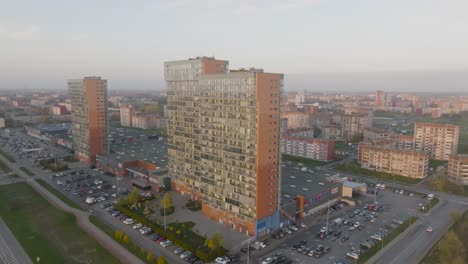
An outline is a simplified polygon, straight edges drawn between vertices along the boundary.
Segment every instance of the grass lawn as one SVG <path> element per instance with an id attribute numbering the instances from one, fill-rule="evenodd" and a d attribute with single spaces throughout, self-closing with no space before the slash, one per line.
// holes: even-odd
<path id="1" fill-rule="evenodd" d="M 429 167 L 434 168 L 434 170 L 438 168 L 437 167 L 445 165 L 449 164 L 448 163 L 448 161 L 440 160 L 430 159 L 429 162 Z"/>
<path id="2" fill-rule="evenodd" d="M 19 178 L 19 174 L 18 176 L 15 172 L 14 174 L 9 175 L 9 177 L 14 178 Z"/>
<path id="3" fill-rule="evenodd" d="M 27 174 L 29 176 L 35 176 L 35 174 L 27 168 L 23 166 L 19 168 L 21 170 Z"/>
<path id="4" fill-rule="evenodd" d="M 338 150 L 342 150 L 349 151 L 353 149 L 352 145 L 350 146 L 348 142 L 338 141 L 336 142 L 335 143 L 335 149 Z"/>
<path id="5" fill-rule="evenodd" d="M 374 178 L 391 181 L 399 182 L 407 184 L 415 184 L 421 181 L 421 179 L 412 178 L 399 175 L 382 172 L 375 171 L 363 168 L 356 162 L 352 162 L 354 163 L 349 163 L 340 165 L 334 168 L 335 170 L 349 173 L 361 175 Z"/>
<path id="6" fill-rule="evenodd" d="M 365 263 L 373 256 L 379 251 L 382 249 L 382 243 L 384 248 L 387 244 L 388 244 L 399 235 L 407 229 L 410 225 L 414 224 L 417 219 L 417 217 L 412 216 L 406 220 L 400 225 L 398 226 L 389 233 L 383 240 L 383 242 L 380 242 L 375 245 L 367 251 L 362 255 L 361 255 L 356 263 L 360 263 L 364 264 Z"/>
<path id="7" fill-rule="evenodd" d="M 468 134 L 460 134 L 459 140 L 458 151 L 459 154 L 468 154 Z"/>
<path id="8" fill-rule="evenodd" d="M 290 161 L 300 163 L 302 163 L 306 165 L 315 166 L 322 166 L 329 163 L 331 162 L 327 162 L 309 159 L 304 158 L 300 157 L 293 156 L 285 154 L 282 154 L 282 160 L 285 161 Z"/>
<path id="9" fill-rule="evenodd" d="M 7 164 L 6 164 L 2 161 L 0 159 L 0 168 L 4 173 L 8 173 L 12 171 Z"/>
<path id="10" fill-rule="evenodd" d="M 4 156 L 7 160 L 13 163 L 16 163 L 16 161 L 13 157 L 2 150 L 0 148 L 0 154 Z"/>
<path id="11" fill-rule="evenodd" d="M 37 179 L 36 181 L 50 192 L 61 200 L 68 205 L 73 208 L 79 209 L 83 209 L 73 201 L 64 195 L 64 194 L 57 190 L 42 179 Z"/>
<path id="12" fill-rule="evenodd" d="M 0 214 L 12 232 L 23 247 L 32 260 L 40 257 L 42 263 L 75 263 L 79 264 L 86 263 L 121 263 L 115 258 L 104 249 L 93 239 L 86 234 L 83 230 L 79 228 L 73 215 L 59 210 L 44 199 L 37 193 L 27 183 L 18 183 L 2 186 L 0 186 Z"/>
<path id="13" fill-rule="evenodd" d="M 131 240 L 129 239 L 127 243 L 123 242 L 123 241 L 116 238 L 116 230 L 110 227 L 95 216 L 91 215 L 89 218 L 91 222 L 105 233 L 124 247 L 133 254 L 139 258 L 143 261 L 149 263 L 154 263 L 154 260 L 150 259 L 147 253 L 138 246 Z"/>

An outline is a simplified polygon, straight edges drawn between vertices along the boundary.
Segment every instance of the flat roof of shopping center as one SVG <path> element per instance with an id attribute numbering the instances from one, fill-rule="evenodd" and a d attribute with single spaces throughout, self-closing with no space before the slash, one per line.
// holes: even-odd
<path id="1" fill-rule="evenodd" d="M 332 175 L 327 172 L 323 172 L 313 167 L 307 167 L 309 171 L 305 172 L 300 170 L 305 166 L 299 166 L 293 163 L 289 165 L 283 162 L 281 166 L 282 173 L 281 182 L 281 204 L 283 205 L 291 202 L 297 195 L 301 195 L 305 197 L 322 192 L 341 185 L 340 183 L 330 182 L 325 179 L 330 176 Z M 310 168 L 313 172 L 309 172 Z"/>
<path id="2" fill-rule="evenodd" d="M 161 168 L 166 168 L 168 163 L 167 158 L 167 139 L 163 137 L 159 139 L 149 139 L 142 141 L 133 142 L 117 144 L 111 144 L 111 157 L 119 162 L 123 162 L 131 160 L 142 160 L 156 165 Z"/>

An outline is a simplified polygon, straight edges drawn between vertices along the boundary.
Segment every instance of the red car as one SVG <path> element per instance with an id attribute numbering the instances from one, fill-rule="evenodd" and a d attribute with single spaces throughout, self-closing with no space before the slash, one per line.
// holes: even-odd
<path id="1" fill-rule="evenodd" d="M 164 237 L 160 237 L 160 238 L 156 240 L 156 244 L 157 242 L 158 244 L 163 241 L 167 240 L 168 239 Z"/>

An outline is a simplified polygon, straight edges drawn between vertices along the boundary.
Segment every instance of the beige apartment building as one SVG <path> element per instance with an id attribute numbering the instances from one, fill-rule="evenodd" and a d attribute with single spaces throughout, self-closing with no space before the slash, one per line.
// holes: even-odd
<path id="1" fill-rule="evenodd" d="M 287 119 L 287 127 L 288 129 L 309 128 L 311 127 L 311 117 L 310 113 L 302 112 L 286 112 L 281 116 Z"/>
<path id="2" fill-rule="evenodd" d="M 135 114 L 135 112 L 132 106 L 130 105 L 120 106 L 120 118 L 121 126 L 127 127 L 131 127 L 132 125 L 132 121 L 133 117 Z"/>
<path id="3" fill-rule="evenodd" d="M 186 60 L 166 62 L 164 66 L 168 98 L 167 117 L 169 173 L 172 183 L 172 190 L 202 201 L 202 211 L 204 215 L 235 230 L 252 236 L 265 234 L 279 228 L 279 198 L 280 120 L 280 103 L 283 84 L 283 74 L 266 73 L 258 69 L 228 70 L 228 61 L 205 57 Z"/>
<path id="4" fill-rule="evenodd" d="M 455 155 L 451 155 L 449 159 L 448 166 L 448 172 L 447 170 L 449 180 L 455 183 L 463 185 L 468 185 L 468 154 L 457 154 Z"/>
<path id="5" fill-rule="evenodd" d="M 362 168 L 400 175 L 413 178 L 424 178 L 427 176 L 429 164 L 429 153 L 409 150 L 399 150 L 392 147 L 387 144 L 376 144 L 364 142 L 360 142 L 358 149 L 358 161 L 361 165 Z"/>
<path id="6" fill-rule="evenodd" d="M 415 150 L 424 151 L 430 153 L 432 159 L 443 160 L 448 160 L 450 155 L 457 153 L 459 140 L 459 136 L 460 130 L 459 126 L 447 124 L 427 123 L 415 123 L 414 136 L 414 144 Z"/>
<path id="7" fill-rule="evenodd" d="M 372 121 L 372 117 L 370 113 L 355 113 L 351 114 L 346 114 L 341 117 L 342 136 L 343 140 L 349 141 L 353 140 L 357 136 L 362 135 L 366 127 L 371 127 Z"/>
<path id="8" fill-rule="evenodd" d="M 72 120 L 73 146 L 75 151 L 75 155 L 77 159 L 84 163 L 91 164 L 95 164 L 96 159 L 96 155 L 108 154 L 107 129 L 107 81 L 97 77 L 85 77 L 84 79 L 72 80 L 68 80 L 69 93 L 71 98 L 72 112 Z"/>

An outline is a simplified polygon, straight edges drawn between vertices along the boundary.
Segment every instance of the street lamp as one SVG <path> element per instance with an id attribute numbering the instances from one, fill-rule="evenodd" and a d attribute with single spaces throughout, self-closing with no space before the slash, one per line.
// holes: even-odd
<path id="1" fill-rule="evenodd" d="M 247 264 L 251 263 L 250 262 L 250 241 L 248 241 L 247 254 Z"/>

